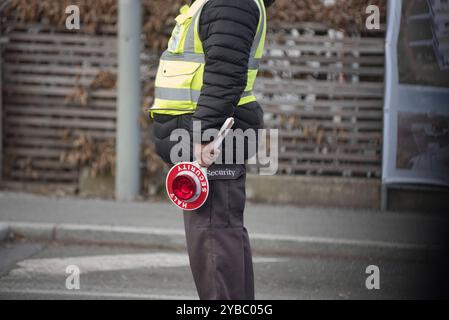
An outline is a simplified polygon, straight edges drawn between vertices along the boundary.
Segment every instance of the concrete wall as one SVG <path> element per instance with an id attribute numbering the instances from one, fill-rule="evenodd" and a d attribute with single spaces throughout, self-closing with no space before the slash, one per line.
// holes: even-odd
<path id="1" fill-rule="evenodd" d="M 449 213 L 449 188 L 421 185 L 390 185 L 387 190 L 387 209 L 391 211 L 423 212 L 428 213 Z"/>
<path id="2" fill-rule="evenodd" d="M 250 201 L 274 204 L 288 204 L 302 206 L 348 208 L 362 208 L 379 210 L 381 201 L 381 180 L 371 179 L 342 178 L 291 176 L 271 176 L 267 177 L 254 175 L 248 175 L 247 182 L 247 196 Z M 387 190 L 387 211 L 429 213 L 449 213 L 449 188 L 421 185 L 390 185 Z"/>
<path id="3" fill-rule="evenodd" d="M 247 180 L 247 196 L 249 200 L 260 202 L 270 203 L 289 204 L 303 206 L 337 207 L 346 208 L 363 208 L 380 209 L 380 180 L 372 180 L 352 178 L 307 177 L 299 176 L 266 176 L 248 175 Z"/>

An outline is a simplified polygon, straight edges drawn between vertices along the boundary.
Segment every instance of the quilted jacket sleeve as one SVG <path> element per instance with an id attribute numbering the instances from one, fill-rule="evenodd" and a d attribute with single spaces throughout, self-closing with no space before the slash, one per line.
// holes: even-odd
<path id="1" fill-rule="evenodd" d="M 254 0 L 210 0 L 203 8 L 199 23 L 199 31 L 205 55 L 205 68 L 203 86 L 196 111 L 192 120 L 201 121 L 202 131 L 212 128 L 219 128 L 229 116 L 233 115 L 236 107 L 245 88 L 247 80 L 248 61 L 253 40 L 256 33 L 259 19 L 259 13 L 258 8 Z"/>

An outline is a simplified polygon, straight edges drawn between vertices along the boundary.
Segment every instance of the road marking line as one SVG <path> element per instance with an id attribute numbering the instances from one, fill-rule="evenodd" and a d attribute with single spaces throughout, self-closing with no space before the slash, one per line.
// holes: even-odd
<path id="1" fill-rule="evenodd" d="M 58 290 L 32 289 L 0 289 L 0 294 L 26 294 L 49 295 L 56 295 L 84 297 L 109 298 L 135 299 L 158 300 L 194 300 L 198 299 L 194 296 L 180 296 L 174 295 L 152 294 L 129 293 L 123 292 L 118 293 L 110 292 L 96 292 L 80 291 Z"/>
<path id="2" fill-rule="evenodd" d="M 179 253 L 150 253 L 146 254 L 129 254 L 99 255 L 81 256 L 58 258 L 41 258 L 27 259 L 17 263 L 18 267 L 10 272 L 10 276 L 24 276 L 36 274 L 62 275 L 66 274 L 66 267 L 72 265 L 76 265 L 82 274 L 97 272 L 117 271 L 139 269 L 159 268 L 182 267 L 187 267 L 189 263 L 187 254 Z M 284 261 L 286 258 L 268 257 L 257 257 L 253 259 L 254 263 L 274 263 Z"/>
<path id="3" fill-rule="evenodd" d="M 66 267 L 70 265 L 76 265 L 83 274 L 94 272 L 101 272 L 127 270 L 146 268 L 179 267 L 188 266 L 188 257 L 184 254 L 155 253 L 149 254 L 128 254 L 106 255 L 82 256 L 58 258 L 28 259 L 18 263 L 19 268 L 12 270 L 11 275 L 15 276 L 29 274 L 40 274 L 63 275 L 66 273 Z"/>

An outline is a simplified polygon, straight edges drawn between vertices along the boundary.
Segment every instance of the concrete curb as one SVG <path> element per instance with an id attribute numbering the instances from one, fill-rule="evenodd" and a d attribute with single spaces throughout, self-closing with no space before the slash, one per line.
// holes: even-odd
<path id="1" fill-rule="evenodd" d="M 146 247 L 183 250 L 186 248 L 184 230 L 115 226 L 39 223 L 11 222 L 0 222 L 0 226 L 5 225 L 7 229 L 6 237 L 22 237 L 29 240 L 46 241 L 54 241 L 68 243 L 80 243 L 142 246 Z M 254 251 L 260 253 L 293 255 L 291 254 L 314 255 L 321 255 L 345 257 L 356 256 L 366 258 L 408 259 L 419 260 L 427 259 L 431 253 L 435 252 L 439 248 L 421 244 L 399 243 L 375 241 L 327 238 L 261 234 L 251 233 L 251 244 Z"/>

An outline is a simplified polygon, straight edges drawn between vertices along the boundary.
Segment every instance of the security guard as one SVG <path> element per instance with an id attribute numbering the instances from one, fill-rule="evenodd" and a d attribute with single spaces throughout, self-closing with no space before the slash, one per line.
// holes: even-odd
<path id="1" fill-rule="evenodd" d="M 181 8 L 166 51 L 162 54 L 155 83 L 155 101 L 150 113 L 154 120 L 154 135 L 157 152 L 165 162 L 171 164 L 170 151 L 177 142 L 169 140 L 172 130 L 183 128 L 192 134 L 192 121 L 200 121 L 202 132 L 210 128 L 219 129 L 228 117 L 235 117 L 234 129 L 258 129 L 263 127 L 263 112 L 252 91 L 264 45 L 266 30 L 266 8 L 275 0 L 197 0 Z M 193 212 L 184 212 L 184 219 L 188 253 L 192 272 L 200 299 L 254 299 L 254 280 L 251 250 L 247 231 L 243 222 L 243 213 L 245 205 L 245 186 L 246 170 L 243 164 L 209 164 L 204 146 L 210 141 L 204 140 L 193 147 L 192 153 L 202 166 L 207 166 L 210 185 L 209 197 L 204 206 Z M 185 161 L 193 160 L 187 154 Z M 246 152 L 245 159 L 252 155 Z"/>

